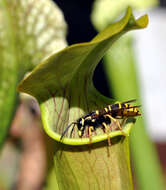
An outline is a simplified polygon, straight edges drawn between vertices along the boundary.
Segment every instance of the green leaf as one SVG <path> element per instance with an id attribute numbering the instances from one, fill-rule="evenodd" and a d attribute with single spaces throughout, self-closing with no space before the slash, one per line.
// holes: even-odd
<path id="1" fill-rule="evenodd" d="M 141 11 L 152 8 L 157 7 L 155 6 L 159 5 L 159 1 L 157 0 L 138 0 L 140 1 L 134 0 L 120 0 L 116 1 L 104 0 L 95 0 L 93 4 L 93 10 L 91 14 L 91 18 L 93 23 L 95 27 L 99 31 L 103 30 L 106 26 L 114 20 L 118 18 L 121 14 L 129 5 L 136 11 Z"/>
<path id="2" fill-rule="evenodd" d="M 16 87 L 18 83 L 23 77 L 26 72 L 31 70 L 36 64 L 52 53 L 61 49 L 66 46 L 65 38 L 66 30 L 66 25 L 62 14 L 58 8 L 54 3 L 49 0 L 42 1 L 42 0 L 35 1 L 27 0 L 4 0 L 0 2 L 0 49 L 1 47 L 0 55 L 1 59 L 0 66 L 0 121 L 0 149 L 7 135 L 10 124 L 13 116 L 16 103 Z"/>
<path id="3" fill-rule="evenodd" d="M 73 45 L 51 56 L 39 65 L 19 84 L 19 91 L 27 93 L 37 98 L 40 104 L 43 124 L 45 130 L 49 136 L 58 141 L 59 141 L 62 133 L 70 123 L 77 120 L 81 116 L 95 109 L 101 108 L 108 104 L 115 102 L 103 96 L 94 88 L 92 81 L 93 72 L 100 59 L 101 59 L 114 42 L 122 35 L 130 30 L 144 28 L 148 22 L 147 14 L 136 21 L 132 14 L 131 8 L 128 8 L 126 15 L 119 21 L 109 26 L 104 31 L 100 33 L 90 42 Z M 61 142 L 71 145 L 78 145 L 89 144 L 89 138 L 78 138 L 77 130 L 75 127 L 73 134 L 73 138 L 68 138 L 70 134 L 71 128 Z M 93 142 L 98 142 L 108 138 L 107 134 L 103 134 L 103 132 L 97 131 L 98 135 L 93 137 Z M 119 135 L 123 135 L 122 131 L 114 131 L 110 133 L 110 138 Z M 128 134 L 131 126 L 131 123 L 124 128 L 124 132 Z"/>

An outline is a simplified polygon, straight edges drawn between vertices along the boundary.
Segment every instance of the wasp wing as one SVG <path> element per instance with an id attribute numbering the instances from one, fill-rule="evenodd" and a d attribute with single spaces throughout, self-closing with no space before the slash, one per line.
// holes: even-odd
<path id="1" fill-rule="evenodd" d="M 125 104 L 126 102 L 127 104 L 132 102 L 136 102 L 136 99 L 131 99 L 133 100 L 130 100 L 122 102 L 123 103 Z"/>

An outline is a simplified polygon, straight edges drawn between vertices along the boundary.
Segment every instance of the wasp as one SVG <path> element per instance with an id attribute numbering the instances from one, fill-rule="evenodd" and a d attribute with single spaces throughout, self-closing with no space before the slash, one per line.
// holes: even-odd
<path id="1" fill-rule="evenodd" d="M 87 130 L 89 139 L 90 139 L 90 144 L 92 140 L 92 132 L 96 132 L 97 127 L 98 128 L 102 128 L 105 133 L 109 134 L 110 130 L 110 128 L 109 127 L 112 121 L 116 123 L 118 128 L 121 130 L 122 130 L 121 124 L 120 124 L 118 119 L 123 119 L 123 121 L 128 118 L 130 117 L 134 117 L 142 115 L 141 114 L 138 108 L 141 106 L 134 106 L 129 103 L 137 101 L 135 100 L 130 100 L 125 102 L 120 103 L 116 103 L 111 105 L 106 106 L 105 108 L 93 111 L 81 117 L 75 122 L 73 122 L 69 125 L 67 127 L 62 134 L 60 140 L 62 140 L 62 139 L 69 129 L 69 128 L 73 126 L 72 131 L 71 129 L 70 137 L 71 137 L 75 126 L 77 126 L 78 131 L 78 135 L 79 137 L 83 137 L 85 130 Z M 110 145 L 110 140 L 108 137 L 108 142 Z"/>

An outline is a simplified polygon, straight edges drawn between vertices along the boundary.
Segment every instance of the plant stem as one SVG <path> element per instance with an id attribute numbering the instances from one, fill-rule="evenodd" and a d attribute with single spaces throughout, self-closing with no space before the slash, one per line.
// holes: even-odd
<path id="1" fill-rule="evenodd" d="M 109 52 L 106 56 L 105 68 L 110 86 L 116 99 L 124 101 L 131 99 L 140 99 L 139 93 L 139 89 L 138 84 L 134 62 L 135 62 L 134 57 L 132 46 L 132 40 L 131 36 L 125 36 L 120 39 L 114 45 L 111 50 L 111 55 Z M 164 190 L 164 184 L 161 170 L 157 156 L 155 148 L 153 144 L 150 140 L 145 129 L 145 123 L 144 119 L 145 117 L 143 114 L 138 120 L 131 134 L 131 144 L 134 167 L 136 172 L 137 181 L 139 186 L 139 189 L 144 190 Z"/>

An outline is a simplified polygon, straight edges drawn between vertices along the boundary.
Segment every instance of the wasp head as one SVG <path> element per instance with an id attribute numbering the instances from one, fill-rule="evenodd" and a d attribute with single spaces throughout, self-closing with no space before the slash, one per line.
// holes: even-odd
<path id="1" fill-rule="evenodd" d="M 84 132 L 84 121 L 86 121 L 82 118 L 79 118 L 77 122 L 78 132 L 79 137 L 82 137 Z"/>

